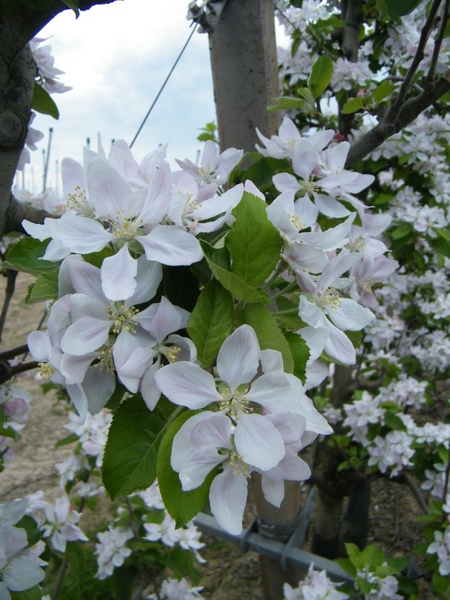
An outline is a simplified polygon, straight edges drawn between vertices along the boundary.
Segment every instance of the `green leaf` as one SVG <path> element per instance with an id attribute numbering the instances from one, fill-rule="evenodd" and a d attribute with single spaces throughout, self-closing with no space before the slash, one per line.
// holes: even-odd
<path id="1" fill-rule="evenodd" d="M 247 324 L 253 327 L 258 338 L 259 343 L 262 350 L 271 349 L 279 351 L 282 355 L 284 366 L 284 370 L 289 373 L 294 373 L 294 362 L 288 341 L 277 325 L 274 315 L 265 308 L 259 305 L 253 304 L 247 306 L 239 313 L 238 318 L 240 324 Z"/>
<path id="2" fill-rule="evenodd" d="M 344 114 L 350 114 L 356 112 L 361 109 L 364 105 L 367 98 L 359 97 L 355 98 L 353 98 L 345 103 L 341 111 Z"/>
<path id="3" fill-rule="evenodd" d="M 288 342 L 294 363 L 293 373 L 297 377 L 305 384 L 306 380 L 306 364 L 310 356 L 310 350 L 305 340 L 298 334 L 289 332 L 285 332 L 284 335 Z"/>
<path id="4" fill-rule="evenodd" d="M 44 531 L 38 526 L 36 521 L 32 517 L 28 515 L 24 515 L 14 526 L 25 530 L 27 535 L 27 547 L 33 546 L 44 536 Z"/>
<path id="5" fill-rule="evenodd" d="M 187 492 L 182 491 L 179 475 L 172 469 L 170 461 L 172 448 L 173 439 L 183 424 L 196 413 L 192 411 L 188 411 L 177 417 L 167 430 L 161 443 L 158 454 L 157 463 L 157 474 L 159 486 L 165 507 L 176 523 L 177 528 L 181 527 L 195 517 L 205 504 L 208 498 L 210 485 L 216 473 L 215 469 L 209 474 L 202 485 L 195 489 Z"/>
<path id="6" fill-rule="evenodd" d="M 208 255 L 208 247 L 213 248 L 205 242 L 201 241 L 201 245 L 204 251 L 206 259 L 214 276 L 222 285 L 226 289 L 231 292 L 236 299 L 251 303 L 270 304 L 270 297 L 264 291 L 253 288 L 240 278 L 224 268 L 216 264 Z"/>
<path id="7" fill-rule="evenodd" d="M 79 9 L 78 11 L 79 4 L 78 0 L 62 0 L 63 3 L 73 10 L 77 19 L 79 16 Z"/>
<path id="8" fill-rule="evenodd" d="M 136 576 L 136 569 L 131 565 L 124 565 L 118 568 L 114 568 L 111 580 L 111 585 L 115 600 L 131 600 L 132 596 L 133 588 Z"/>
<path id="9" fill-rule="evenodd" d="M 10 595 L 12 600 L 41 600 L 42 594 L 40 587 L 37 585 L 24 591 L 16 592 L 10 591 Z"/>
<path id="10" fill-rule="evenodd" d="M 395 89 L 395 85 L 389 80 L 385 80 L 377 87 L 372 96 L 374 100 L 378 103 L 382 101 L 391 95 Z"/>
<path id="11" fill-rule="evenodd" d="M 56 448 L 71 444 L 78 441 L 79 437 L 76 433 L 72 433 L 67 436 L 56 442 L 55 447 Z"/>
<path id="12" fill-rule="evenodd" d="M 49 241 L 42 242 L 36 239 L 29 237 L 24 237 L 10 248 L 6 256 L 5 267 L 11 269 L 32 274 L 37 276 L 41 273 L 53 271 L 59 264 L 58 262 L 53 262 L 40 259 L 45 253 Z"/>
<path id="13" fill-rule="evenodd" d="M 188 324 L 188 332 L 197 349 L 197 357 L 203 366 L 208 366 L 212 364 L 221 346 L 227 337 L 231 334 L 233 327 L 233 299 L 230 293 L 216 280 L 212 280 L 202 291 L 195 307 L 191 314 Z"/>
<path id="14" fill-rule="evenodd" d="M 392 19 L 397 19 L 412 12 L 415 8 L 421 4 L 423 0 L 383 0 L 389 15 Z"/>
<path id="15" fill-rule="evenodd" d="M 379 546 L 374 545 L 370 545 L 363 549 L 363 554 L 366 560 L 366 563 L 370 571 L 374 572 L 376 568 L 382 565 L 385 560 L 384 554 L 382 550 Z"/>
<path id="16" fill-rule="evenodd" d="M 268 107 L 267 109 L 269 112 L 273 112 L 277 110 L 285 110 L 300 109 L 304 106 L 305 102 L 303 99 L 296 98 L 294 97 L 283 96 L 274 98 L 275 104 Z"/>
<path id="17" fill-rule="evenodd" d="M 320 97 L 327 88 L 330 83 L 333 73 L 333 64 L 329 54 L 324 54 L 318 58 L 313 67 L 307 83 L 308 88 L 315 99 L 316 98 Z"/>
<path id="18" fill-rule="evenodd" d="M 450 258 L 450 242 L 442 237 L 438 237 L 434 238 L 428 237 L 427 239 L 430 246 L 435 252 L 448 258 Z"/>
<path id="19" fill-rule="evenodd" d="M 279 261 L 282 242 L 278 229 L 269 221 L 266 211 L 267 204 L 259 198 L 248 193 L 244 193 L 242 200 L 233 211 L 235 218 L 232 230 L 227 236 L 226 245 L 232 258 L 232 272 L 254 288 L 264 282 L 273 271 Z"/>
<path id="20" fill-rule="evenodd" d="M 59 112 L 56 104 L 53 100 L 48 92 L 39 84 L 35 83 L 34 87 L 32 103 L 32 108 L 37 112 L 51 116 L 57 120 L 59 119 Z"/>
<path id="21" fill-rule="evenodd" d="M 239 179 L 242 183 L 249 179 L 255 184 L 258 189 L 265 191 L 273 185 L 272 179 L 274 175 L 280 172 L 286 171 L 290 166 L 287 160 L 283 159 L 277 159 L 270 157 L 261 157 L 261 159 L 247 169 L 241 172 Z"/>
<path id="22" fill-rule="evenodd" d="M 172 266 L 163 268 L 163 275 L 164 295 L 174 304 L 190 312 L 194 307 L 199 294 L 199 287 L 197 278 L 187 266 Z"/>
<path id="23" fill-rule="evenodd" d="M 393 430 L 406 431 L 406 427 L 401 418 L 395 414 L 389 411 L 386 411 L 384 416 L 384 420 L 386 425 Z"/>
<path id="24" fill-rule="evenodd" d="M 151 412 L 141 397 L 135 396 L 124 401 L 114 413 L 113 419 L 109 430 L 102 467 L 103 482 L 112 499 L 122 495 L 127 495 L 138 489 L 145 489 L 152 484 L 156 476 L 156 457 L 166 422 L 156 411 Z"/>
<path id="25" fill-rule="evenodd" d="M 57 298 L 58 294 L 58 282 L 59 268 L 53 268 L 55 270 L 39 274 L 35 282 L 29 286 L 25 301 L 28 304 L 32 304 Z"/>

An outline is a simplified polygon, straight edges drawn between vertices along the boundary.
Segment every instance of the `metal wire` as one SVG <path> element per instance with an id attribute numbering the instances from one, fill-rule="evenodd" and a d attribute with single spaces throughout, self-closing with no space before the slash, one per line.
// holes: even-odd
<path id="1" fill-rule="evenodd" d="M 131 149 L 136 140 L 158 100 L 160 96 L 171 76 L 183 54 L 197 28 L 197 22 L 191 32 L 187 40 L 175 61 L 166 78 L 155 98 L 150 107 L 146 115 L 136 133 L 130 145 Z"/>

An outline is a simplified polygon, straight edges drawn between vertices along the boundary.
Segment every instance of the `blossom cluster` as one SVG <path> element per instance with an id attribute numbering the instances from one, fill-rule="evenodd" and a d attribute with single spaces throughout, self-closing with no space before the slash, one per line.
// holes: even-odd
<path id="1" fill-rule="evenodd" d="M 28 343 L 34 358 L 41 363 L 41 374 L 64 386 L 82 420 L 104 408 L 119 382 L 131 394 L 140 393 L 149 410 L 154 410 L 162 394 L 176 406 L 203 411 L 185 421 L 173 440 L 171 465 L 186 492 L 201 486 L 210 472 L 216 473 L 210 488 L 211 508 L 218 522 L 231 533 L 240 534 L 247 495 L 247 479 L 252 472 L 261 473 L 265 498 L 278 507 L 284 496 L 284 479 L 299 481 L 309 478 L 310 469 L 296 454 L 319 435 L 333 431 L 306 395 L 306 389 L 319 384 L 329 371 L 320 359 L 322 352 L 346 365 L 356 361 L 355 347 L 346 332 L 360 331 L 375 318 L 371 309 L 378 304 L 371 285 L 386 279 L 398 264 L 385 256 L 388 247 L 378 238 L 390 222 L 390 218 L 370 213 L 356 195 L 373 183 L 373 176 L 348 171 L 344 167 L 350 144 L 335 140 L 334 130 L 323 130 L 303 138 L 292 121 L 285 117 L 278 135 L 267 138 L 259 133 L 261 155 L 286 161 L 286 171 L 274 173 L 273 182 L 278 194 L 268 207 L 263 193 L 249 180 L 224 190 L 223 186 L 244 153 L 232 148 L 220 154 L 213 142 L 207 142 L 199 166 L 187 160 L 178 162 L 183 171 L 172 173 L 162 146 L 137 163 L 125 142 L 116 141 L 107 157 L 99 141 L 98 151 L 85 150 L 84 165 L 66 158 L 61 165 L 67 208 L 59 219 L 47 218 L 42 226 L 24 221 L 26 231 L 41 242 L 50 239 L 42 258 L 59 265 L 58 299 L 52 304 L 46 330 L 29 334 Z M 243 202 L 255 202 L 265 207 L 267 226 L 278 236 L 280 251 L 272 257 L 273 268 L 261 282 L 264 293 L 291 298 L 298 325 L 295 332 L 307 347 L 306 382 L 286 371 L 285 361 L 289 356 L 269 347 L 262 347 L 255 328 L 245 323 L 222 337 L 213 373 L 201 365 L 195 343 L 182 333 L 190 323 L 191 313 L 171 302 L 164 292 L 164 276 L 171 267 L 195 266 L 205 260 L 200 235 L 227 245 L 227 233 L 239 226 L 235 210 Z M 320 225 L 324 216 L 333 226 Z M 290 297 L 283 288 L 293 290 Z"/>

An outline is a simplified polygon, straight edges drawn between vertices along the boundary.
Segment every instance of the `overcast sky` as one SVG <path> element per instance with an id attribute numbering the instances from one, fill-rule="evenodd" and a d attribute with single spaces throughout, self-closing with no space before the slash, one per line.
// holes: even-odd
<path id="1" fill-rule="evenodd" d="M 26 188 L 37 193 L 42 189 L 43 150 L 47 151 L 49 126 L 53 129 L 47 186 L 61 189 L 61 184 L 56 185 L 56 174 L 62 159 L 67 155 L 82 163 L 82 150 L 88 136 L 91 141 L 91 148 L 96 149 L 97 132 L 101 133 L 104 147 L 108 151 L 112 139 L 124 139 L 130 143 L 191 31 L 186 17 L 188 0 L 125 0 L 84 11 L 77 20 L 74 13 L 68 10 L 59 15 L 39 33 L 39 37 L 49 38 L 46 43 L 52 46 L 56 67 L 66 72 L 60 78 L 63 83 L 73 87 L 70 92 L 52 95 L 60 111 L 60 121 L 38 114 L 32 126 L 46 133 L 25 172 Z M 197 152 L 203 145 L 195 140 L 200 130 L 207 122 L 215 120 L 215 111 L 207 34 L 196 32 L 133 147 L 134 156 L 139 160 L 161 143 L 169 143 L 168 157 L 173 166 L 175 158 L 196 160 Z"/>

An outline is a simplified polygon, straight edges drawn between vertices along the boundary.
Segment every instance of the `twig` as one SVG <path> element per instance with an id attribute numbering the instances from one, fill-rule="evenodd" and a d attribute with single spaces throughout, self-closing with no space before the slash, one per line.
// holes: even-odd
<path id="1" fill-rule="evenodd" d="M 10 302 L 14 293 L 15 287 L 15 283 L 17 276 L 18 272 L 7 268 L 6 272 L 7 282 L 4 299 L 3 305 L 0 317 L 0 341 L 2 340 L 2 336 L 7 314 L 9 308 Z"/>
<path id="2" fill-rule="evenodd" d="M 25 344 L 24 345 L 14 348 L 1 352 L 0 353 L 0 361 L 4 361 L 12 359 L 23 353 L 28 352 L 28 346 L 29 345 Z"/>
<path id="3" fill-rule="evenodd" d="M 450 0 L 445 0 L 445 4 L 442 16 L 441 18 L 441 22 L 437 39 L 435 41 L 432 58 L 430 64 L 429 70 L 427 74 L 427 78 L 429 81 L 433 81 L 435 77 L 436 69 L 439 56 L 446 29 L 448 19 Z"/>

